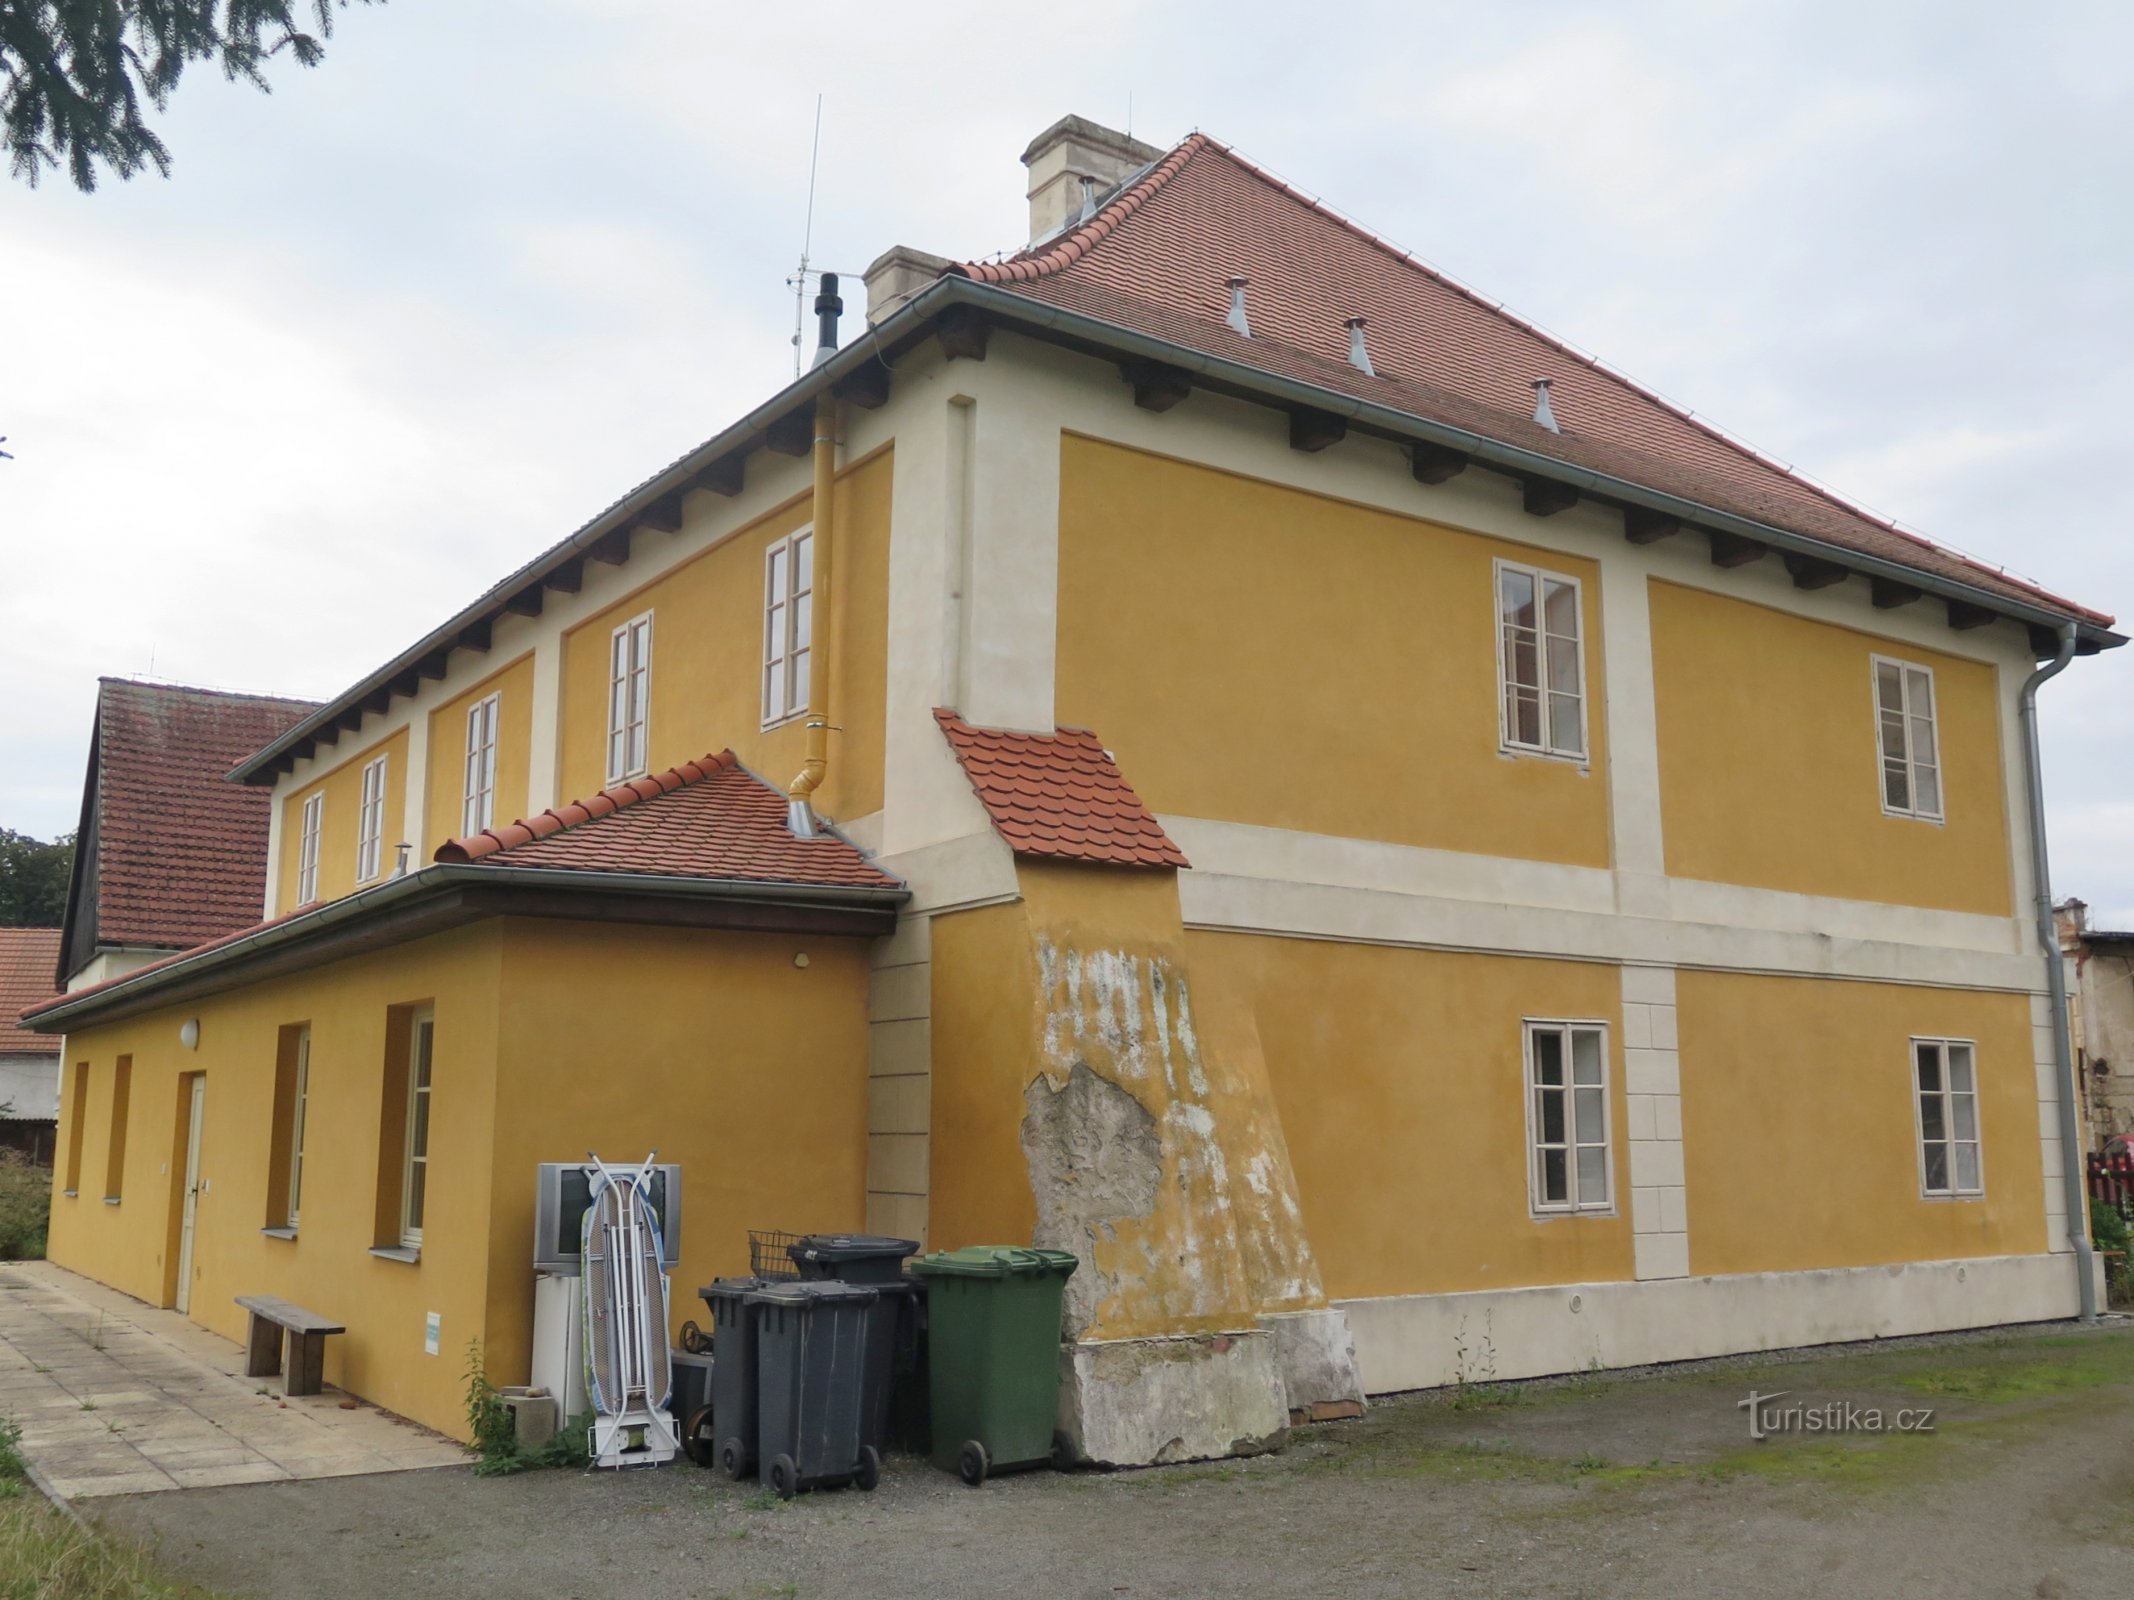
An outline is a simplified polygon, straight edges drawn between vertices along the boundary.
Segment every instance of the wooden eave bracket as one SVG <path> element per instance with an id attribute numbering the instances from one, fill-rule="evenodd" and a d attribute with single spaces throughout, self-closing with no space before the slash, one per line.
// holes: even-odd
<path id="1" fill-rule="evenodd" d="M 1848 575 L 1847 570 L 1839 564 L 1797 552 L 1787 552 L 1783 559 L 1795 587 L 1804 590 L 1819 590 L 1842 582 Z"/>
<path id="2" fill-rule="evenodd" d="M 1318 452 L 1342 440 L 1348 431 L 1346 419 L 1326 412 L 1305 408 L 1289 412 L 1289 443 L 1291 448 L 1306 452 Z"/>
<path id="3" fill-rule="evenodd" d="M 1417 482 L 1427 485 L 1439 485 L 1464 472 L 1471 462 L 1466 453 L 1450 447 L 1426 442 L 1415 442 L 1410 449 L 1412 475 Z"/>
<path id="4" fill-rule="evenodd" d="M 1146 361 L 1123 361 L 1119 368 L 1123 380 L 1133 386 L 1135 406 L 1145 410 L 1158 413 L 1169 411 L 1191 393 L 1191 379 L 1181 370 L 1161 363 Z"/>
<path id="5" fill-rule="evenodd" d="M 1580 497 L 1579 491 L 1567 484 L 1544 478 L 1527 478 L 1521 480 L 1522 502 L 1524 510 L 1530 515 L 1541 517 L 1553 516 L 1577 504 Z"/>
<path id="6" fill-rule="evenodd" d="M 1640 545 L 1652 544 L 1679 533 L 1684 525 L 1679 517 L 1637 506 L 1625 506 L 1624 511 L 1624 536 L 1629 543 Z"/>
<path id="7" fill-rule="evenodd" d="M 1714 566 L 1726 569 L 1742 567 L 1761 559 L 1766 553 L 1768 547 L 1759 541 L 1709 528 L 1707 532 L 1710 549 L 1710 560 Z"/>
<path id="8" fill-rule="evenodd" d="M 934 332 L 947 359 L 985 360 L 992 325 L 984 317 L 968 306 L 955 305 L 946 309 L 935 319 Z"/>

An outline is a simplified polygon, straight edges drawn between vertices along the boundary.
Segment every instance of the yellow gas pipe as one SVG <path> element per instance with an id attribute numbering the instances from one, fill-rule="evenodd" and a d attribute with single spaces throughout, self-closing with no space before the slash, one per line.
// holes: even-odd
<path id="1" fill-rule="evenodd" d="M 812 628 L 804 764 L 789 786 L 789 822 L 796 837 L 813 837 L 819 828 L 811 802 L 826 773 L 830 724 L 829 698 L 834 634 L 832 609 L 833 599 L 835 456 L 838 407 L 834 397 L 826 391 L 817 398 L 813 447 L 812 546 Z"/>

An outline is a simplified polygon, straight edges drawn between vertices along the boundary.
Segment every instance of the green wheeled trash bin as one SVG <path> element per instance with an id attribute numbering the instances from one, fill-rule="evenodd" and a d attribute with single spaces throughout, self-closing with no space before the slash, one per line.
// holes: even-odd
<path id="1" fill-rule="evenodd" d="M 929 1369 L 933 1462 L 976 1486 L 994 1472 L 1065 1461 L 1055 1440 L 1064 1284 L 1079 1264 L 1074 1254 L 1057 1250 L 1004 1246 L 977 1246 L 921 1256 L 911 1268 L 928 1282 Z"/>
<path id="2" fill-rule="evenodd" d="M 880 1294 L 873 1287 L 826 1281 L 769 1282 L 748 1295 L 747 1306 L 755 1312 L 759 1384 L 757 1422 L 762 1481 L 782 1498 L 790 1500 L 801 1488 L 854 1482 L 863 1490 L 875 1489 L 881 1470 L 880 1448 L 862 1438 L 872 1313 Z"/>

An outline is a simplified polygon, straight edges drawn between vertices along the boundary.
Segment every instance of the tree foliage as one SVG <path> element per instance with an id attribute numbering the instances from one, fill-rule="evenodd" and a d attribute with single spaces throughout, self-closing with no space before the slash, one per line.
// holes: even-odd
<path id="1" fill-rule="evenodd" d="M 0 827 L 0 927 L 59 927 L 65 914 L 74 843 L 72 836 L 62 836 L 49 844 Z"/>
<path id="2" fill-rule="evenodd" d="M 33 186 L 45 170 L 64 167 L 79 190 L 93 191 L 100 165 L 127 179 L 151 164 L 168 177 L 169 151 L 144 118 L 144 107 L 162 111 L 188 65 L 213 60 L 226 78 L 272 92 L 263 70 L 272 57 L 285 52 L 305 68 L 319 63 L 336 12 L 350 0 L 224 0 L 0 0 L 0 119 L 13 173 Z"/>

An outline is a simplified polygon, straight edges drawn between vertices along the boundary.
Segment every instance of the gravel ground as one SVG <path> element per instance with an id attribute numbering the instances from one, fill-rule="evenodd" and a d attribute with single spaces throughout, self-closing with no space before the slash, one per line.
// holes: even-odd
<path id="1" fill-rule="evenodd" d="M 1334 1595 L 1641 1596 L 2114 1597 L 2134 1588 L 2134 1326 L 2122 1317 L 2088 1330 L 2061 1327 L 1919 1340 L 1391 1399 L 1360 1421 L 1303 1429 L 1282 1456 L 1121 1473 L 1002 1477 L 975 1492 L 915 1459 L 893 1459 L 877 1492 L 817 1492 L 789 1505 L 691 1466 L 600 1477 L 552 1472 L 485 1480 L 459 1469 L 156 1494 L 98 1504 L 104 1526 L 148 1543 L 175 1572 L 236 1596 L 608 1597 L 621 1575 L 637 1590 L 679 1596 L 1143 1596 Z M 1738 1400 L 1753 1387 L 1810 1402 L 1938 1409 L 1932 1434 L 1750 1439 Z"/>

